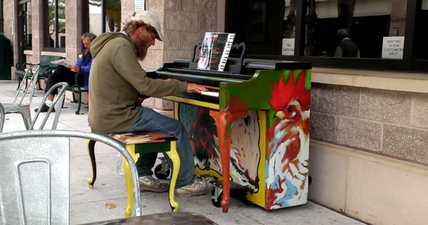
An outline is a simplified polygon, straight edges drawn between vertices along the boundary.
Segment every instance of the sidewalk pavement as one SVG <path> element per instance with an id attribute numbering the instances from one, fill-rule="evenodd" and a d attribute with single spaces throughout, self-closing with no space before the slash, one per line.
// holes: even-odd
<path id="1" fill-rule="evenodd" d="M 91 175 L 91 166 L 86 147 L 86 140 L 71 138 L 70 193 L 70 224 L 77 224 L 123 218 L 126 205 L 126 186 L 123 176 L 116 173 L 117 152 L 111 148 L 102 144 L 96 144 L 96 152 L 98 173 L 96 182 L 93 189 L 88 189 L 87 180 Z M 186 198 L 176 198 L 180 205 L 179 211 L 187 211 L 204 215 L 220 225 L 249 224 L 259 225 L 266 224 L 305 225 L 309 224 L 326 225 L 362 225 L 362 223 L 310 201 L 306 205 L 272 211 L 268 211 L 256 205 L 247 205 L 239 200 L 231 198 L 228 214 L 222 212 L 221 208 L 214 207 L 210 199 L 210 194 L 201 196 Z M 57 129 L 62 130 L 71 130 L 90 131 L 87 120 L 87 109 L 84 105 L 81 110 L 84 115 L 74 115 L 78 104 L 66 101 L 62 110 Z M 167 193 L 159 193 L 141 192 L 142 214 L 148 214 L 170 212 Z M 0 103 L 12 102 L 15 95 L 16 81 L 0 81 Z M 10 132 L 25 129 L 21 116 L 17 114 L 7 114 L 3 132 Z M 31 105 L 33 115 L 35 114 L 33 110 L 38 107 L 44 95 L 43 91 L 37 90 Z M 114 203 L 117 208 L 107 209 L 106 203 Z M 53 115 L 46 127 L 50 125 Z"/>

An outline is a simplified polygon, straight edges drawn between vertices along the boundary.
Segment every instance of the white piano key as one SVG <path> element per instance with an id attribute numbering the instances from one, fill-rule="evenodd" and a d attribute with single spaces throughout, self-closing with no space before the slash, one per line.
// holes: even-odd
<path id="1" fill-rule="evenodd" d="M 209 92 L 201 92 L 201 95 L 212 96 L 213 97 L 217 97 L 218 99 L 219 95 L 219 92 L 211 92 L 207 91 Z"/>

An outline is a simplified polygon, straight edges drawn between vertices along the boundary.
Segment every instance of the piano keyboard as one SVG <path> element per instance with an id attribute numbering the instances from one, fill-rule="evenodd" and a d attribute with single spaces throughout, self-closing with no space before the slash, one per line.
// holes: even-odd
<path id="1" fill-rule="evenodd" d="M 186 93 L 191 95 L 194 94 L 199 95 L 210 96 L 215 98 L 219 98 L 219 89 L 215 87 L 210 86 L 206 86 L 204 87 L 208 90 L 206 91 L 204 91 L 199 94 L 195 92 L 189 91 L 186 92 Z"/>
<path id="2" fill-rule="evenodd" d="M 211 96 L 214 97 L 219 98 L 219 89 L 216 88 L 206 87 L 207 91 L 205 91 L 201 92 L 201 95 Z"/>

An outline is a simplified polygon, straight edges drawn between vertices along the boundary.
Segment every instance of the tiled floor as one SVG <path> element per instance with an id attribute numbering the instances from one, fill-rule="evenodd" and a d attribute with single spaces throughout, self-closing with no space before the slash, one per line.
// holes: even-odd
<path id="1" fill-rule="evenodd" d="M 126 206 L 126 190 L 123 176 L 116 174 L 116 167 L 117 153 L 111 148 L 101 144 L 97 144 L 96 148 L 98 172 L 97 181 L 93 189 L 89 189 L 86 181 L 91 176 L 91 169 L 86 147 L 86 140 L 72 138 L 71 143 L 70 208 L 70 224 L 76 224 L 120 218 L 124 217 L 123 211 Z M 179 210 L 202 214 L 221 225 L 244 224 L 289 224 L 297 225 L 301 224 L 334 225 L 357 225 L 364 224 L 355 220 L 311 202 L 305 205 L 291 208 L 269 211 L 254 205 L 247 205 L 232 197 L 228 213 L 222 213 L 222 209 L 213 207 L 209 195 L 189 198 L 178 198 L 180 205 Z M 58 125 L 58 129 L 89 131 L 87 119 L 87 107 L 82 108 L 83 115 L 75 115 L 77 104 L 66 101 Z M 141 192 L 142 214 L 150 214 L 170 211 L 167 193 L 157 193 Z M 0 81 L 0 102 L 11 102 L 15 94 L 16 82 L 10 81 Z M 21 117 L 13 114 L 6 117 L 4 132 L 8 132 L 25 129 Z M 38 90 L 31 105 L 32 109 L 37 108 L 44 94 L 43 91 Z M 105 203 L 114 203 L 116 207 L 108 210 Z"/>

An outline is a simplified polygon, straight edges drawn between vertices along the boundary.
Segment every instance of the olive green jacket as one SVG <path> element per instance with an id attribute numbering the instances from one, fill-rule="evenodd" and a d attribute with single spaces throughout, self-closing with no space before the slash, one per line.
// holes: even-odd
<path id="1" fill-rule="evenodd" d="M 155 97 L 174 95 L 185 92 L 187 88 L 188 83 L 147 78 L 145 70 L 141 68 L 137 56 L 137 51 L 130 37 L 123 33 L 103 33 L 94 40 L 91 44 L 91 51 L 93 60 L 89 76 L 89 107 L 88 122 L 92 129 L 105 133 L 119 132 L 123 132 L 129 129 L 140 117 L 140 106 L 135 106 L 137 100 L 140 95 Z"/>

